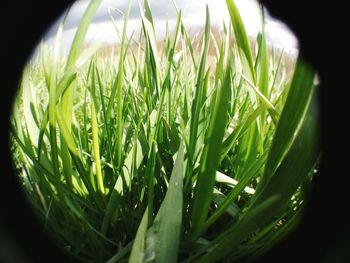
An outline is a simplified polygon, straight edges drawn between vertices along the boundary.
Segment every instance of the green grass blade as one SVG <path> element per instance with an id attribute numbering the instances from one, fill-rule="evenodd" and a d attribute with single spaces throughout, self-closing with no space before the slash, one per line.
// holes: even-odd
<path id="1" fill-rule="evenodd" d="M 153 17 L 151 12 L 151 8 L 150 7 L 149 2 L 148 0 L 144 0 L 145 17 L 151 24 L 153 28 L 154 31 L 154 26 Z"/>
<path id="2" fill-rule="evenodd" d="M 69 157 L 69 149 L 74 155 L 78 155 L 73 138 L 71 135 L 71 131 L 73 107 L 73 86 L 71 82 L 70 84 L 65 87 L 66 91 L 64 93 L 62 97 L 61 106 L 61 111 L 55 115 L 59 117 L 58 123 L 61 130 L 61 156 L 63 163 L 63 167 L 65 172 L 68 177 L 72 172 L 72 166 L 71 161 Z M 69 72 L 76 62 L 82 50 L 86 34 L 90 23 L 102 0 L 92 0 L 85 11 L 78 27 L 71 46 L 67 60 L 65 71 Z"/>
<path id="3" fill-rule="evenodd" d="M 254 68 L 253 58 L 251 49 L 245 27 L 242 20 L 239 12 L 233 0 L 226 0 L 226 2 L 230 16 L 231 21 L 234 31 L 236 41 L 243 68 L 245 73 L 251 81 L 255 84 L 256 82 L 256 78 Z"/>
<path id="4" fill-rule="evenodd" d="M 265 174 L 263 179 L 268 181 L 271 178 L 279 164 L 288 150 L 294 139 L 312 96 L 311 96 L 314 89 L 314 84 L 315 74 L 299 57 L 296 67 L 286 103 L 285 103 L 278 126 L 275 133 L 269 154 L 265 169 Z"/>
<path id="5" fill-rule="evenodd" d="M 147 181 L 148 197 L 147 203 L 148 205 L 148 222 L 150 225 L 153 220 L 153 216 L 154 212 L 153 210 L 154 204 L 154 194 L 155 176 L 156 157 L 155 142 L 152 142 L 150 147 L 150 151 L 148 157 L 149 158 L 146 169 L 145 176 Z"/>
<path id="6" fill-rule="evenodd" d="M 252 83 L 243 75 L 241 75 L 242 77 L 249 85 L 253 90 L 259 99 L 261 101 L 268 111 L 275 125 L 277 125 L 279 117 L 279 115 L 274 106 L 264 95 L 259 89 L 260 88 L 255 87 L 253 83 Z"/>
<path id="7" fill-rule="evenodd" d="M 269 63 L 270 63 L 269 58 L 269 54 L 266 37 L 265 31 L 265 27 L 264 12 L 262 5 L 261 7 L 262 19 L 261 24 L 262 22 L 262 27 L 261 32 L 259 35 L 257 43 L 259 48 L 256 60 L 255 67 L 255 71 L 257 75 L 257 80 L 258 86 L 262 94 L 269 100 Z M 260 146 L 260 151 L 264 151 L 262 143 L 264 135 L 266 128 L 266 122 L 265 124 L 266 117 L 266 113 L 263 113 L 260 118 L 259 122 Z M 274 116 L 273 120 L 275 124 L 277 119 Z"/>
<path id="8" fill-rule="evenodd" d="M 122 37 L 120 50 L 117 77 L 114 85 L 112 91 L 109 102 L 107 108 L 106 117 L 108 121 L 110 117 L 115 98 L 117 95 L 117 116 L 118 120 L 117 135 L 117 165 L 120 170 L 122 163 L 122 145 L 123 123 L 123 118 L 122 114 L 123 108 L 123 80 L 125 52 L 126 52 L 125 48 L 126 34 L 129 14 L 131 6 L 131 1 L 128 1 L 128 6 L 126 11 Z"/>
<path id="9" fill-rule="evenodd" d="M 125 246 L 119 251 L 118 252 L 118 253 L 108 260 L 106 263 L 115 263 L 120 262 L 121 259 L 127 255 L 130 251 L 132 247 L 132 242 L 129 242 L 131 243 L 127 243 L 129 244 Z"/>
<path id="10" fill-rule="evenodd" d="M 195 152 L 197 143 L 198 135 L 198 127 L 200 119 L 201 110 L 205 101 L 206 95 L 203 88 L 204 87 L 203 82 L 205 78 L 205 68 L 209 46 L 210 30 L 210 16 L 208 7 L 207 5 L 206 12 L 206 20 L 204 38 L 204 42 L 199 66 L 197 76 L 195 96 L 194 100 L 192 104 L 190 129 L 189 142 L 188 158 L 189 172 L 190 175 L 194 164 L 194 157 L 196 154 Z"/>
<path id="11" fill-rule="evenodd" d="M 155 219 L 152 226 L 147 233 L 147 238 L 151 238 L 155 243 L 155 262 L 166 262 L 173 263 L 177 262 L 178 251 L 182 221 L 182 212 L 183 204 L 182 200 L 183 196 L 183 189 L 182 191 L 184 172 L 184 148 L 181 143 L 170 179 L 168 190 Z"/>
<path id="12" fill-rule="evenodd" d="M 24 120 L 27 125 L 27 129 L 29 134 L 29 137 L 33 144 L 37 143 L 39 134 L 39 129 L 35 121 L 35 114 L 32 109 L 35 104 L 34 91 L 34 87 L 31 86 L 30 83 L 27 78 L 24 78 L 22 82 L 23 92 L 22 96 L 23 104 L 23 110 Z"/>
<path id="13" fill-rule="evenodd" d="M 276 206 L 279 197 L 271 196 L 256 208 L 248 213 L 236 224 L 230 229 L 217 239 L 212 242 L 215 244 L 211 244 L 212 249 L 207 253 L 200 257 L 200 259 L 194 262 L 203 263 L 209 263 L 218 262 L 222 258 L 226 256 L 232 252 L 247 236 L 255 231 L 259 225 L 267 221 L 271 216 L 271 211 L 273 211 Z"/>
<path id="14" fill-rule="evenodd" d="M 138 229 L 136 235 L 132 248 L 130 256 L 128 262 L 131 263 L 144 263 L 145 245 L 145 241 L 147 232 L 148 222 L 148 209 L 146 209 Z"/>
<path id="15" fill-rule="evenodd" d="M 92 134 L 93 152 L 96 165 L 96 172 L 97 182 L 98 188 L 101 193 L 105 192 L 102 174 L 101 166 L 101 162 L 99 144 L 98 125 L 97 120 L 94 100 L 93 98 L 93 102 L 91 104 L 91 118 L 92 130 Z"/>
<path id="16" fill-rule="evenodd" d="M 200 169 L 194 194 L 193 210 L 192 211 L 191 218 L 193 225 L 191 236 L 193 240 L 197 239 L 200 232 L 207 217 L 208 209 L 211 203 L 216 171 L 220 161 L 222 147 L 222 143 L 226 127 L 226 123 L 227 116 L 223 116 L 222 113 L 226 113 L 228 108 L 228 102 L 230 95 L 231 82 L 230 67 L 226 71 L 225 81 L 220 88 L 216 101 L 212 110 L 206 141 L 201 160 Z"/>
<path id="17" fill-rule="evenodd" d="M 66 65 L 66 71 L 70 70 L 70 69 L 76 62 L 80 54 L 83 47 L 85 37 L 90 23 L 100 4 L 102 0 L 92 0 L 89 4 L 82 18 L 78 27 L 71 46 Z M 67 124 L 67 127 L 70 131 L 71 125 L 72 114 L 73 94 L 73 87 L 70 85 L 67 89 L 62 98 L 63 111 L 64 118 Z"/>
<path id="18" fill-rule="evenodd" d="M 320 148 L 318 134 L 317 130 L 318 126 L 318 107 L 316 99 L 315 92 L 310 94 L 311 100 L 306 107 L 307 112 L 302 120 L 302 123 L 300 129 L 297 133 L 296 137 L 287 153 L 279 166 L 265 187 L 258 195 L 255 201 L 255 204 L 261 202 L 269 196 L 273 194 L 279 195 L 281 199 L 286 200 L 292 196 L 296 190 L 311 172 L 313 172 L 313 168 L 318 160 L 320 153 Z"/>
<path id="19" fill-rule="evenodd" d="M 236 142 L 244 133 L 256 120 L 261 114 L 264 110 L 262 106 L 260 106 L 252 112 L 243 122 L 241 122 L 239 126 L 235 128 L 229 136 L 224 140 L 223 144 L 223 148 L 221 156 L 222 156 L 221 159 L 223 159 L 228 153 Z"/>
<path id="20" fill-rule="evenodd" d="M 74 37 L 68 57 L 66 67 L 66 69 L 69 69 L 75 62 L 78 58 L 81 51 L 83 47 L 84 41 L 89 25 L 99 6 L 102 1 L 103 0 L 92 0 L 86 10 L 83 16 L 77 29 L 77 31 Z"/>
<path id="21" fill-rule="evenodd" d="M 72 135 L 65 120 L 58 112 L 56 109 L 56 116 L 58 124 L 60 128 L 61 133 L 64 140 L 69 149 L 74 155 L 78 156 L 77 146 L 75 140 Z"/>
<path id="22" fill-rule="evenodd" d="M 263 156 L 251 166 L 249 170 L 242 176 L 242 180 L 238 182 L 238 183 L 231 191 L 226 197 L 224 201 L 215 211 L 207 221 L 204 226 L 202 231 L 203 231 L 213 224 L 225 211 L 229 206 L 238 196 L 239 194 L 259 171 L 264 164 L 267 156 Z"/>
<path id="23" fill-rule="evenodd" d="M 261 17 L 263 17 L 261 22 L 262 24 L 262 29 L 257 43 L 259 48 L 256 60 L 255 69 L 255 71 L 257 75 L 257 80 L 258 86 L 262 94 L 266 97 L 268 97 L 269 75 L 269 56 L 265 31 L 264 25 L 265 21 L 264 20 L 264 16 Z M 260 11 L 263 13 L 263 9 Z"/>
<path id="24" fill-rule="evenodd" d="M 280 213 L 285 204 L 295 192 L 298 186 L 303 182 L 313 169 L 320 155 L 320 151 L 318 138 L 315 134 L 315 130 L 318 122 L 317 117 L 317 105 L 315 96 L 314 96 L 297 136 L 292 145 L 288 153 L 277 170 L 275 174 L 264 189 L 258 196 L 249 212 L 235 225 L 226 233 L 215 241 L 217 244 L 214 249 L 207 253 L 199 262 L 204 263 L 214 262 L 227 255 L 244 240 L 261 226 L 273 217 Z M 265 207 L 266 201 L 274 197 L 273 203 Z M 258 210 L 263 209 L 263 211 Z"/>
<path id="25" fill-rule="evenodd" d="M 117 182 L 110 196 L 109 202 L 108 202 L 104 216 L 102 222 L 101 229 L 101 233 L 104 235 L 106 235 L 108 228 L 112 220 L 113 216 L 117 210 L 118 210 L 120 205 L 122 202 L 122 197 L 120 191 L 119 192 L 117 188 L 118 179 Z"/>
<path id="26" fill-rule="evenodd" d="M 74 257 L 84 262 L 209 262 L 229 262 L 258 256 L 288 234 L 297 224 L 302 211 L 306 192 L 316 174 L 320 153 L 317 130 L 316 80 L 314 72 L 298 58 L 297 63 L 286 53 L 269 48 L 263 18 L 254 53 L 251 37 L 247 34 L 234 0 L 226 0 L 231 22 L 223 24 L 223 31 L 211 25 L 208 5 L 206 9 L 205 27 L 190 32 L 186 28 L 181 11 L 173 0 L 177 16 L 176 21 L 164 21 L 166 31 L 163 40 L 156 39 L 156 20 L 151 11 L 149 0 L 129 1 L 125 10 L 112 9 L 122 16 L 120 26 L 109 11 L 120 44 L 111 46 L 87 45 L 84 41 L 89 25 L 102 0 L 93 0 L 88 3 L 68 54 L 61 53 L 59 45 L 63 27 L 59 26 L 54 47 L 42 45 L 39 59 L 32 59 L 25 69 L 11 119 L 11 148 L 21 184 L 48 232 L 57 238 L 58 245 Z M 134 27 L 128 17 L 132 7 L 139 3 L 141 18 L 139 37 L 129 33 Z"/>

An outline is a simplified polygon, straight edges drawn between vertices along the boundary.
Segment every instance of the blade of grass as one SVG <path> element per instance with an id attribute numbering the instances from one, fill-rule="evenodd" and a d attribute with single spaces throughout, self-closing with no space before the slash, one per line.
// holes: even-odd
<path id="1" fill-rule="evenodd" d="M 244 133 L 256 120 L 258 117 L 263 111 L 263 108 L 264 107 L 260 106 L 252 112 L 239 126 L 235 128 L 233 132 L 224 140 L 223 144 L 223 148 L 221 156 L 221 160 L 225 157 L 232 148 L 236 142 Z"/>
<path id="2" fill-rule="evenodd" d="M 198 131 L 199 120 L 201 114 L 200 113 L 204 103 L 206 95 L 203 91 L 203 80 L 205 77 L 205 68 L 209 46 L 210 30 L 210 16 L 208 6 L 206 8 L 206 20 L 204 38 L 204 42 L 201 55 L 197 76 L 195 96 L 192 104 L 190 126 L 189 144 L 188 155 L 188 170 L 187 174 L 191 174 L 193 169 L 194 161 L 194 157 L 197 153 L 195 151 L 197 147 Z"/>
<path id="3" fill-rule="evenodd" d="M 234 31 L 236 42 L 244 71 L 247 75 L 250 80 L 255 84 L 256 83 L 256 79 L 252 54 L 251 49 L 245 27 L 242 20 L 239 12 L 233 0 L 226 0 L 226 2 L 230 16 L 231 21 Z"/>
<path id="4" fill-rule="evenodd" d="M 122 145 L 123 123 L 123 118 L 122 114 L 123 106 L 123 87 L 122 89 L 123 82 L 124 62 L 126 50 L 125 49 L 126 34 L 127 30 L 128 18 L 131 7 L 131 1 L 128 1 L 127 11 L 126 11 L 123 29 L 123 33 L 121 43 L 118 68 L 117 77 L 113 86 L 112 91 L 109 102 L 107 107 L 106 116 L 107 120 L 109 120 L 114 102 L 116 95 L 117 97 L 117 118 L 118 123 L 117 132 L 117 162 L 118 170 L 120 170 L 122 163 Z"/>
<path id="5" fill-rule="evenodd" d="M 184 172 L 184 148 L 182 143 L 179 149 L 174 167 L 171 176 L 168 189 L 164 199 L 155 219 L 151 227 L 147 233 L 147 238 L 155 242 L 155 262 L 166 262 L 173 263 L 177 262 L 178 251 L 182 221 L 182 212 L 183 204 L 182 200 L 183 196 L 183 189 L 182 191 Z"/>
<path id="6" fill-rule="evenodd" d="M 273 121 L 274 121 L 275 125 L 277 125 L 279 117 L 279 115 L 272 103 L 260 92 L 259 88 L 255 87 L 254 84 L 249 81 L 245 76 L 241 74 L 241 76 L 249 85 L 253 90 L 258 97 L 260 101 L 261 101 L 268 111 Z"/>
<path id="7" fill-rule="evenodd" d="M 315 130 L 317 126 L 317 106 L 314 95 L 313 104 L 312 102 L 309 107 L 298 134 L 291 147 L 281 164 L 277 169 L 275 174 L 264 189 L 258 196 L 251 208 L 240 221 L 224 234 L 213 241 L 216 246 L 201 258 L 198 262 L 205 263 L 214 262 L 226 256 L 251 234 L 275 215 L 279 213 L 288 199 L 294 194 L 298 187 L 305 179 L 313 168 L 319 157 L 320 152 L 318 139 L 315 135 Z M 266 201 L 273 197 L 274 201 L 261 211 L 259 210 L 266 205 Z"/>
<path id="8" fill-rule="evenodd" d="M 203 232 L 211 226 L 226 210 L 235 199 L 237 198 L 241 191 L 245 189 L 247 184 L 251 181 L 254 176 L 256 176 L 259 171 L 264 164 L 266 160 L 267 155 L 264 155 L 247 170 L 243 176 L 242 175 L 242 180 L 238 182 L 238 183 L 231 191 L 226 197 L 222 204 L 219 206 L 206 222 L 204 226 L 203 227 L 202 232 Z"/>
<path id="9" fill-rule="evenodd" d="M 280 119 L 274 136 L 265 168 L 264 176 L 262 180 L 267 181 L 271 178 L 293 141 L 297 132 L 300 127 L 300 123 L 305 115 L 307 107 L 310 102 L 312 96 L 311 95 L 314 89 L 314 85 L 315 73 L 299 58 L 297 62 L 296 67 L 286 103 L 285 104 L 281 115 L 284 117 Z"/>
<path id="10" fill-rule="evenodd" d="M 73 137 L 71 135 L 71 131 L 73 107 L 73 83 L 69 83 L 65 88 L 60 105 L 60 111 L 56 113 L 57 118 L 59 126 L 61 130 L 61 156 L 63 164 L 63 168 L 66 175 L 68 178 L 72 173 L 72 164 L 71 160 L 69 156 L 69 151 L 76 155 L 78 155 L 74 141 Z M 68 56 L 65 68 L 66 73 L 67 71 L 68 73 L 77 61 L 81 52 L 89 25 L 101 2 L 101 0 L 92 0 L 85 11 L 81 20 L 78 27 L 71 46 Z"/>
<path id="11" fill-rule="evenodd" d="M 97 121 L 95 105 L 95 100 L 94 98 L 91 104 L 91 115 L 92 133 L 92 137 L 93 149 L 94 157 L 96 165 L 96 172 L 98 188 L 101 193 L 105 193 L 104 185 L 103 180 L 101 166 L 101 162 L 99 144 L 98 126 Z"/>
<path id="12" fill-rule="evenodd" d="M 147 232 L 148 222 L 148 209 L 146 209 L 143 216 L 135 237 L 128 262 L 131 263 L 144 263 L 145 245 L 145 241 Z"/>
<path id="13" fill-rule="evenodd" d="M 206 141 L 201 160 L 201 164 L 196 186 L 194 192 L 194 197 L 193 208 L 191 216 L 191 220 L 193 223 L 193 227 L 191 231 L 191 239 L 193 240 L 197 239 L 205 221 L 208 213 L 208 209 L 210 205 L 215 181 L 215 174 L 220 161 L 220 156 L 222 149 L 222 141 L 224 136 L 227 116 L 222 116 L 222 113 L 227 113 L 229 96 L 231 85 L 231 77 L 230 68 L 227 68 L 225 74 L 225 80 L 218 93 L 218 96 L 211 110 L 211 115 L 209 124 L 208 133 L 206 137 Z"/>

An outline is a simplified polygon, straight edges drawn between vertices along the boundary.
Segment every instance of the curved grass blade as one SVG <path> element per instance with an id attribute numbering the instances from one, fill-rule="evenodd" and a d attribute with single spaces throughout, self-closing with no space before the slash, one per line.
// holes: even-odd
<path id="1" fill-rule="evenodd" d="M 68 57 L 66 65 L 66 69 L 69 69 L 75 62 L 78 58 L 83 46 L 84 41 L 89 25 L 99 6 L 102 1 L 103 0 L 92 0 L 88 6 L 81 20 L 76 33 L 74 37 Z"/>
<path id="2" fill-rule="evenodd" d="M 283 109 L 280 120 L 276 129 L 265 168 L 263 180 L 268 181 L 272 176 L 286 153 L 293 142 L 302 122 L 311 99 L 314 88 L 314 84 L 315 74 L 304 61 L 299 58 L 297 62 L 293 78 L 286 102 Z"/>
<path id="3" fill-rule="evenodd" d="M 74 155 L 78 156 L 77 146 L 73 137 L 70 131 L 66 122 L 63 118 L 58 112 L 56 109 L 56 116 L 58 125 L 59 125 L 62 137 L 64 140 L 69 149 Z"/>
<path id="4" fill-rule="evenodd" d="M 71 134 L 72 129 L 73 101 L 73 83 L 68 83 L 70 84 L 64 87 L 65 91 L 63 94 L 62 99 L 60 105 L 60 113 L 56 114 L 58 123 L 61 130 L 61 151 L 60 153 L 63 164 L 63 169 L 68 179 L 72 173 L 72 162 L 69 154 L 70 150 L 74 155 L 78 155 L 76 148 L 75 143 Z M 100 4 L 102 0 L 92 0 L 85 11 L 75 34 L 68 56 L 65 68 L 65 72 L 70 72 L 74 66 L 78 59 L 83 47 L 85 37 L 90 23 Z M 58 86 L 57 88 L 57 92 L 61 92 Z M 68 81 L 72 78 L 68 77 Z M 58 95 L 56 94 L 56 100 Z"/>

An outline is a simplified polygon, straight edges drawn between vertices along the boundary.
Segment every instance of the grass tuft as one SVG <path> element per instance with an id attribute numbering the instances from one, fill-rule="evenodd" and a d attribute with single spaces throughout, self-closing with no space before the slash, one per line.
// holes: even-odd
<path id="1" fill-rule="evenodd" d="M 92 0 L 83 16 L 67 58 L 61 57 L 59 45 L 63 25 L 59 27 L 53 51 L 42 44 L 39 60 L 26 66 L 14 106 L 11 129 L 14 159 L 24 190 L 48 233 L 54 238 L 63 251 L 82 262 L 227 262 L 261 255 L 294 229 L 301 218 L 304 205 L 304 190 L 311 182 L 321 154 L 317 133 L 318 127 L 317 87 L 315 83 L 315 72 L 299 57 L 292 70 L 285 56 L 268 46 L 263 26 L 256 42 L 256 54 L 252 48 L 238 10 L 233 0 L 226 0 L 231 22 L 218 35 L 211 32 L 210 11 L 207 7 L 204 31 L 192 39 L 182 20 L 182 13 L 174 3 L 178 15 L 174 31 L 167 33 L 162 46 L 157 41 L 152 14 L 148 1 L 138 1 L 142 19 L 140 42 L 135 43 L 126 36 L 131 0 L 124 17 L 124 23 L 118 55 L 101 55 L 98 44 L 84 49 L 83 45 L 88 26 L 101 1 Z M 197 48 L 198 38 L 202 46 Z"/>

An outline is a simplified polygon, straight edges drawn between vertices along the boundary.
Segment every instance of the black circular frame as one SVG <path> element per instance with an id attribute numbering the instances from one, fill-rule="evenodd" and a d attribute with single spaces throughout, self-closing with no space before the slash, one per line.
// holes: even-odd
<path id="1" fill-rule="evenodd" d="M 303 221 L 297 230 L 261 258 L 258 262 L 296 262 L 300 260 L 307 262 L 350 262 L 350 252 L 346 249 L 350 239 L 349 215 L 341 211 L 349 206 L 346 185 L 342 180 L 343 173 L 341 163 L 346 163 L 346 156 L 337 156 L 333 155 L 345 131 L 336 132 L 338 137 L 333 137 L 331 129 L 327 129 L 331 115 L 329 103 L 336 96 L 335 78 L 332 74 L 331 53 L 337 51 L 333 46 L 332 34 L 329 30 L 325 14 L 331 10 L 319 1 L 286 0 L 282 1 L 261 0 L 272 15 L 284 21 L 295 33 L 299 39 L 301 54 L 314 68 L 319 74 L 321 81 L 320 104 L 322 121 L 321 126 L 321 132 L 324 154 L 321 162 L 320 173 L 315 180 L 313 190 L 309 200 Z M 73 1 L 69 0 L 52 1 L 36 0 L 13 0 L 1 4 L 0 15 L 0 62 L 2 67 L 0 80 L 1 94 L 0 98 L 1 120 L 1 127 L 0 148 L 2 152 L 0 170 L 0 262 L 70 262 L 44 233 L 40 224 L 36 221 L 31 208 L 26 201 L 12 169 L 9 147 L 9 123 L 12 104 L 22 72 L 23 67 L 41 36 L 55 20 Z"/>

